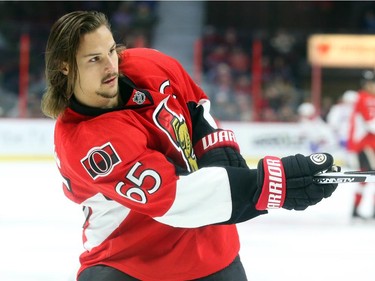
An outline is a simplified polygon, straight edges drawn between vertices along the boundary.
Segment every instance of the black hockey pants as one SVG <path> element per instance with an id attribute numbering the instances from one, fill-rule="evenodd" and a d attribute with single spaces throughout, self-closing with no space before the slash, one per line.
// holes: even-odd
<path id="1" fill-rule="evenodd" d="M 113 268 L 106 266 L 98 265 L 89 268 L 83 271 L 79 276 L 78 281 L 139 281 L 139 279 L 134 278 L 128 275 Z M 247 277 L 242 264 L 238 255 L 235 260 L 227 267 L 218 272 L 208 276 L 194 280 L 199 281 L 247 281 Z"/>

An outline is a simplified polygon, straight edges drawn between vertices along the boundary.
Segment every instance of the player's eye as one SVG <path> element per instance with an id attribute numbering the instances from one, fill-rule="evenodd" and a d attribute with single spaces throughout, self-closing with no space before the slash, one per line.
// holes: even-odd
<path id="1" fill-rule="evenodd" d="M 99 57 L 97 56 L 93 57 L 88 61 L 91 62 L 95 62 L 99 60 Z"/>

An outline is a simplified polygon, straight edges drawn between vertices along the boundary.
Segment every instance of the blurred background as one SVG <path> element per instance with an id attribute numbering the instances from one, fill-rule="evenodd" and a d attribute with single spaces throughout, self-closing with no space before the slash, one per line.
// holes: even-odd
<path id="1" fill-rule="evenodd" d="M 45 87 L 44 74 L 44 50 L 51 24 L 64 13 L 75 10 L 97 9 L 106 13 L 110 19 L 117 42 L 126 44 L 128 48 L 145 46 L 158 49 L 179 59 L 196 81 L 202 86 L 213 102 L 213 112 L 220 120 L 241 121 L 262 121 L 293 122 L 298 120 L 298 106 L 304 102 L 312 102 L 324 120 L 331 106 L 338 101 L 346 89 L 358 89 L 363 68 L 347 68 L 332 67 L 320 69 L 320 78 L 315 85 L 312 78 L 313 68 L 308 58 L 308 38 L 314 34 L 375 34 L 375 5 L 373 1 L 190 1 L 29 1 L 0 1 L 0 117 L 13 117 L 43 118 L 40 108 L 40 99 Z"/>

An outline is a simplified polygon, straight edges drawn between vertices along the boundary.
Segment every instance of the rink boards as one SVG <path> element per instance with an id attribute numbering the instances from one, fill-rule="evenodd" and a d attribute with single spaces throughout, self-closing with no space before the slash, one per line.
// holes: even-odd
<path id="1" fill-rule="evenodd" d="M 221 122 L 220 124 L 223 128 L 230 129 L 234 131 L 242 153 L 250 165 L 256 164 L 257 160 L 267 155 L 272 155 L 280 157 L 297 153 L 308 154 L 315 152 L 327 152 L 331 153 L 340 165 L 345 159 L 345 151 L 338 145 L 338 141 L 331 129 L 326 125 L 322 124 L 278 123 L 250 123 L 228 122 Z M 55 121 L 48 119 L 0 119 L 0 161 L 37 160 L 53 160 L 53 130 Z"/>

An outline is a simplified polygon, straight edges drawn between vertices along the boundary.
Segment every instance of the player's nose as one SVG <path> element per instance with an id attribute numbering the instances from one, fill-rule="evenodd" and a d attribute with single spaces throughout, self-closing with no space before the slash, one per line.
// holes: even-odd
<path id="1" fill-rule="evenodd" d="M 117 69 L 117 64 L 116 60 L 109 56 L 107 56 L 106 59 L 105 67 L 105 71 L 108 73 L 116 72 L 117 71 L 116 67 Z"/>

